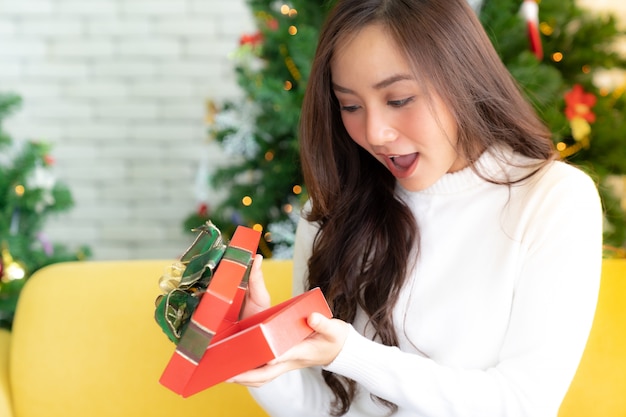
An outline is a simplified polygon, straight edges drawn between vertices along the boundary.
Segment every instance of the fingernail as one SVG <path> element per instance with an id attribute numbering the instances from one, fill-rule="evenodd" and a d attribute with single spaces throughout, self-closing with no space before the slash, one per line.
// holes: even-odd
<path id="1" fill-rule="evenodd" d="M 309 325 L 313 327 L 318 325 L 320 322 L 320 318 L 318 313 L 312 313 L 310 317 L 309 318 Z"/>

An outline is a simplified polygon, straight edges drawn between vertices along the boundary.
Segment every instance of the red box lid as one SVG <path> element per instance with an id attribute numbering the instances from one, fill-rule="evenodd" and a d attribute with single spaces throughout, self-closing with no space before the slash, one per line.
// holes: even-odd
<path id="1" fill-rule="evenodd" d="M 188 326 L 177 345 L 176 352 L 197 365 L 204 354 L 213 337 L 224 324 L 226 317 L 232 321 L 237 319 L 245 293 L 246 285 L 241 285 L 251 263 L 257 248 L 260 237 L 260 232 L 240 225 L 236 230 L 208 286 L 191 318 Z"/>

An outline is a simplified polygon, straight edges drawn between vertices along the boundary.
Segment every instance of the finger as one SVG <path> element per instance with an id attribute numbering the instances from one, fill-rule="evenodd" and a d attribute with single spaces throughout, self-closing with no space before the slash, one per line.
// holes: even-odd
<path id="1" fill-rule="evenodd" d="M 251 271 L 250 278 L 251 281 L 258 280 L 260 275 L 261 277 L 262 275 L 262 268 L 263 256 L 260 254 L 255 254 L 254 259 L 253 257 L 252 267 Z"/>
<path id="2" fill-rule="evenodd" d="M 325 366 L 334 361 L 337 356 L 343 348 L 349 332 L 350 327 L 347 323 L 341 320 L 337 319 L 328 318 L 319 313 L 313 313 L 308 317 L 307 322 L 311 328 L 315 331 L 312 336 L 311 341 L 323 339 L 324 343 L 316 343 L 315 356 L 309 358 L 314 363 L 312 364 Z M 308 356 L 300 356 L 305 359 Z M 306 346 L 306 344 L 301 345 Z"/>
<path id="3" fill-rule="evenodd" d="M 325 326 L 327 326 L 328 325 L 322 322 L 327 318 L 322 315 L 319 313 L 315 312 L 311 314 L 310 314 L 308 318 L 307 319 L 307 324 L 314 330 L 319 333 L 324 333 Z"/>
<path id="4" fill-rule="evenodd" d="M 245 297 L 243 306 L 240 312 L 240 319 L 243 319 L 267 309 L 271 304 L 270 296 L 265 285 L 261 268 L 263 258 L 261 254 L 255 255 L 248 280 L 248 288 Z"/>
<path id="5" fill-rule="evenodd" d="M 263 385 L 289 370 L 290 370 L 286 364 L 280 363 L 281 364 L 265 365 L 260 367 L 240 374 L 228 380 L 227 382 L 235 383 L 246 386 L 253 387 L 258 387 Z"/>
<path id="6" fill-rule="evenodd" d="M 328 340 L 334 342 L 340 342 L 342 345 L 347 335 L 347 328 L 344 321 L 328 318 L 320 313 L 314 312 L 307 317 L 307 324 L 317 333 L 323 336 Z"/>
<path id="7" fill-rule="evenodd" d="M 266 287 L 263 276 L 262 269 L 263 255 L 257 254 L 254 259 L 249 279 L 249 286 L 248 299 L 255 304 L 261 307 L 266 308 L 270 306 L 270 295 Z"/>

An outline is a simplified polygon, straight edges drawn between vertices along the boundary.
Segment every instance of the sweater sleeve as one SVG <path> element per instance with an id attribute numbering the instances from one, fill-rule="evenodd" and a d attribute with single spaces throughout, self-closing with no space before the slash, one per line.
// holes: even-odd
<path id="1" fill-rule="evenodd" d="M 508 329 L 496 363 L 487 369 L 462 369 L 443 366 L 430 359 L 375 343 L 352 330 L 339 356 L 326 368 L 355 380 L 371 393 L 394 403 L 411 415 L 447 417 L 473 416 L 490 417 L 534 416 L 556 416 L 561 403 L 575 373 L 588 337 L 596 306 L 601 265 L 602 220 L 601 207 L 595 184 L 585 175 L 578 171 L 573 175 L 542 180 L 545 191 L 535 196 L 529 220 L 522 237 L 525 250 L 514 294 Z"/>

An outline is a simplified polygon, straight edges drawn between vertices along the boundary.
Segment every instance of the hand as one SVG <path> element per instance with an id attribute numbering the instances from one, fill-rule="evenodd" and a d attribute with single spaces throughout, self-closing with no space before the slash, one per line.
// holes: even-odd
<path id="1" fill-rule="evenodd" d="M 254 259 L 250 273 L 248 285 L 248 289 L 242 310 L 240 314 L 240 319 L 244 319 L 262 311 L 270 307 L 271 302 L 270 295 L 265 285 L 261 268 L 263 259 L 262 255 L 257 254 Z"/>
<path id="2" fill-rule="evenodd" d="M 263 366 L 243 373 L 227 381 L 251 387 L 258 387 L 272 380 L 286 372 L 297 369 L 314 366 L 324 366 L 330 364 L 337 356 L 341 350 L 348 335 L 349 327 L 347 323 L 338 319 L 329 319 L 318 313 L 313 313 L 307 318 L 307 323 L 315 332 L 302 342 L 292 348 L 282 355 Z"/>

